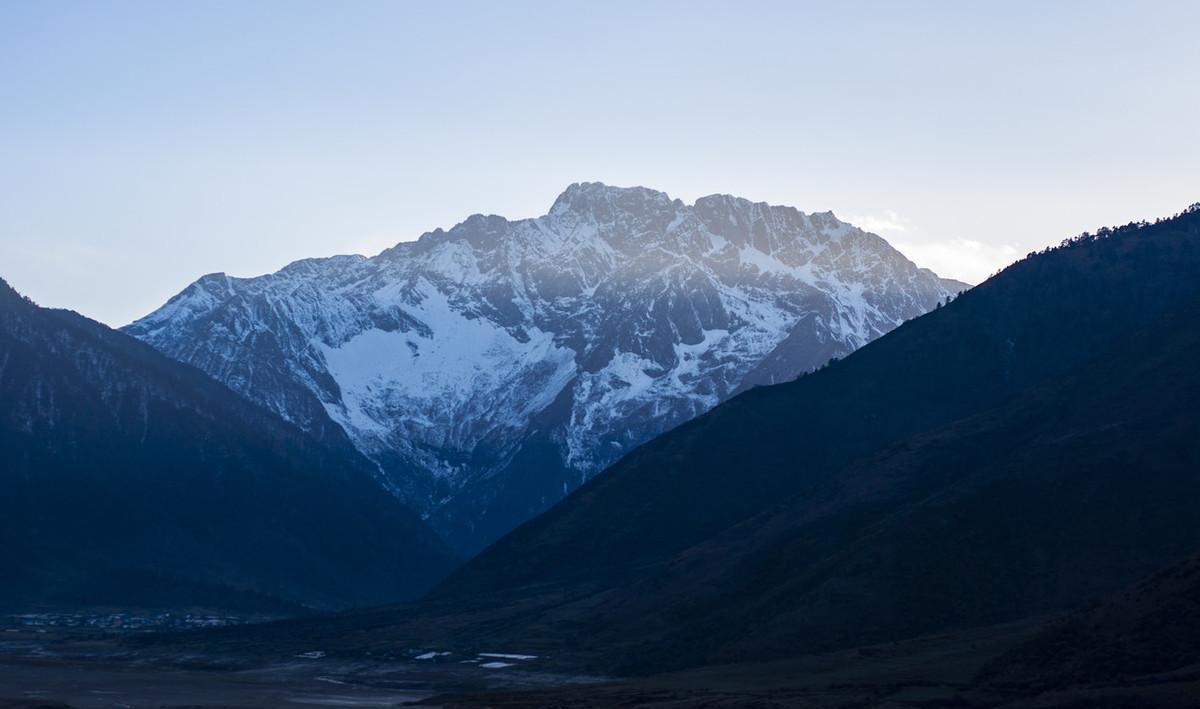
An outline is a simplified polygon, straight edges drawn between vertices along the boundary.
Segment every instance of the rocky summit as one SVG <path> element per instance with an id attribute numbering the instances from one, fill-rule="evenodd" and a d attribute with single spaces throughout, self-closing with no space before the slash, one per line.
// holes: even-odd
<path id="1" fill-rule="evenodd" d="M 384 485 L 419 511 L 459 550 L 470 554 L 552 504 L 639 444 L 756 385 L 786 381 L 856 349 L 968 286 L 917 267 L 882 239 L 834 217 L 722 195 L 707 196 L 690 205 L 655 190 L 588 183 L 571 185 L 542 217 L 515 221 L 476 214 L 449 230 L 439 229 L 370 257 L 344 256 L 300 261 L 256 279 L 206 275 L 125 331 L 178 360 L 189 363 L 320 437 L 348 438 L 376 465 Z"/>

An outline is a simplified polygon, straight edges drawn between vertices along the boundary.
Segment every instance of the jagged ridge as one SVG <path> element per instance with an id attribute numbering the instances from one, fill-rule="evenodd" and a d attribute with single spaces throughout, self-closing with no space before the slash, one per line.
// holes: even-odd
<path id="1" fill-rule="evenodd" d="M 812 214 L 723 195 L 706 196 L 690 206 L 654 190 L 587 183 L 569 186 L 544 217 L 517 221 L 476 214 L 448 231 L 437 230 L 368 258 L 348 256 L 298 261 L 271 275 L 243 280 L 216 274 L 204 277 L 126 331 L 180 360 L 193 364 L 321 437 L 348 434 L 357 447 L 378 463 L 387 486 L 426 514 L 458 548 L 473 551 L 552 503 L 632 448 L 751 386 L 787 380 L 857 348 L 965 287 L 917 267 L 879 238 L 823 213 Z"/>

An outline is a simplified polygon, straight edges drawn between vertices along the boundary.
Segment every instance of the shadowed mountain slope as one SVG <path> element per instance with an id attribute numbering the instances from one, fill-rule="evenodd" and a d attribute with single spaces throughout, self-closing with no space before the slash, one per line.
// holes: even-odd
<path id="1" fill-rule="evenodd" d="M 71 312 L 38 308 L 0 280 L 0 559 L 0 603 L 6 607 L 107 605 L 273 609 L 334 608 L 398 600 L 421 593 L 450 568 L 454 558 L 421 519 L 377 487 L 369 464 L 346 441 L 319 443 L 298 428 L 246 400 L 194 368 L 174 362 L 139 341 Z"/>
<path id="2" fill-rule="evenodd" d="M 1200 680 L 1200 569 L 1200 556 L 1194 555 L 1157 573 L 1085 610 L 1075 613 L 998 658 L 982 673 L 981 682 L 1026 691 L 1095 684 L 1126 684 L 1151 675 L 1167 679 L 1168 672 Z"/>

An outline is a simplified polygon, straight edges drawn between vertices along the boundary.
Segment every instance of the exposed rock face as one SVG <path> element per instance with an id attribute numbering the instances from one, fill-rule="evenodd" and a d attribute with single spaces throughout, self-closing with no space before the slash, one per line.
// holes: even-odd
<path id="1" fill-rule="evenodd" d="M 208 275 L 125 330 L 177 359 L 188 362 L 320 436 L 343 428 L 361 451 L 378 463 L 386 486 L 425 514 L 460 550 L 473 551 L 545 508 L 634 447 L 751 386 L 789 380 L 870 341 L 966 286 L 919 268 L 881 239 L 824 213 L 812 214 L 723 195 L 704 197 L 691 206 L 653 190 L 588 183 L 569 186 L 544 217 L 517 221 L 476 214 L 448 231 L 437 230 L 368 258 L 347 256 L 299 261 L 273 274 L 248 280 Z"/>

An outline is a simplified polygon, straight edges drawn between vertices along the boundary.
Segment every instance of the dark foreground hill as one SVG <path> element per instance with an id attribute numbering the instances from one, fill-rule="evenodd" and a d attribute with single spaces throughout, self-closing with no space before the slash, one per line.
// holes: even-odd
<path id="1" fill-rule="evenodd" d="M 1194 209 L 1170 220 L 1102 232 L 1024 260 L 933 313 L 908 323 L 840 362 L 789 384 L 753 390 L 633 452 L 554 508 L 491 546 L 418 604 L 204 636 L 210 647 L 321 648 L 332 653 L 388 655 L 401 647 L 495 648 L 553 656 L 553 662 L 624 674 L 801 655 L 997 623 L 1076 608 L 1200 547 L 1200 375 L 1193 366 L 1200 343 L 1200 211 Z"/>
<path id="2" fill-rule="evenodd" d="M 1150 677 L 1200 680 L 1200 556 L 1192 556 L 1157 573 L 1091 607 L 1052 624 L 1044 631 L 998 658 L 981 674 L 980 683 L 1015 690 L 1045 690 L 1068 686 L 1090 686 L 1106 684 L 1128 685 L 1146 681 Z"/>
<path id="3" fill-rule="evenodd" d="M 376 487 L 367 464 L 349 445 L 320 444 L 275 415 L 248 402 L 194 368 L 171 361 L 144 344 L 71 312 L 38 308 L 0 281 L 0 579 L 0 606 L 7 608 L 103 606 L 179 607 L 192 605 L 230 609 L 333 608 L 403 599 L 425 590 L 452 566 L 451 554 L 415 515 Z"/>

